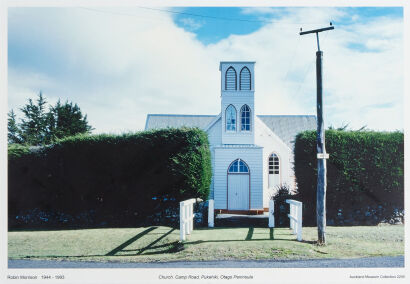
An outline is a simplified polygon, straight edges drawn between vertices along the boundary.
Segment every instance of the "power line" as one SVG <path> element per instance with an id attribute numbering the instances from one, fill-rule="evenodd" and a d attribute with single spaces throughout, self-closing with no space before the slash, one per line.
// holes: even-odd
<path id="1" fill-rule="evenodd" d="M 77 7 L 80 9 L 96 12 L 100 13 L 116 15 L 123 16 L 127 16 L 135 18 L 140 16 L 139 15 L 127 13 L 110 11 L 97 9 L 93 8 L 83 7 Z M 152 20 L 156 20 L 158 19 L 154 19 Z M 139 17 L 138 19 L 140 19 Z"/>
<path id="2" fill-rule="evenodd" d="M 175 14 L 185 15 L 189 16 L 206 18 L 213 19 L 229 21 L 235 21 L 248 22 L 267 23 L 272 23 L 272 21 L 254 20 L 243 19 L 235 18 L 221 17 L 192 13 L 183 12 L 156 8 L 148 7 L 136 6 L 139 8 L 144 9 L 157 11 Z"/>
<path id="3" fill-rule="evenodd" d="M 194 17 L 206 18 L 210 19 L 226 21 L 248 22 L 255 23 L 260 23 L 271 24 L 273 23 L 287 25 L 295 25 L 297 26 L 311 24 L 319 24 L 317 23 L 294 23 L 271 20 L 270 21 L 262 20 L 258 20 L 246 19 L 236 18 L 222 17 L 192 13 L 171 10 L 165 9 L 156 8 L 140 6 L 135 6 L 136 8 L 154 11 L 166 13 L 184 15 Z M 134 17 L 139 15 L 127 13 L 109 11 L 97 9 L 85 7 L 80 7 L 81 9 L 110 14 L 125 16 L 129 16 Z"/>
<path id="4" fill-rule="evenodd" d="M 299 85 L 299 86 L 295 94 L 295 97 L 297 97 L 302 86 L 303 86 L 307 76 L 310 72 L 313 66 L 314 66 L 315 60 L 312 60 L 308 66 L 308 68 L 307 68 L 305 73 L 303 79 Z"/>
<path id="5" fill-rule="evenodd" d="M 296 53 L 298 50 L 299 45 L 300 41 L 300 37 L 297 37 L 297 42 L 294 50 L 291 56 L 291 61 L 288 69 L 285 75 L 283 80 L 284 84 L 286 84 L 288 75 L 290 70 L 291 70 L 295 57 Z"/>
<path id="6" fill-rule="evenodd" d="M 310 72 L 312 68 L 315 64 L 314 64 L 316 60 L 314 58 L 308 66 L 308 68 L 305 73 L 303 79 L 299 85 L 298 90 L 297 88 L 297 92 L 296 92 L 294 97 L 297 97 L 302 86 L 303 86 L 307 76 Z M 324 43 L 327 37 L 328 33 L 326 33 L 322 41 L 322 43 Z"/>

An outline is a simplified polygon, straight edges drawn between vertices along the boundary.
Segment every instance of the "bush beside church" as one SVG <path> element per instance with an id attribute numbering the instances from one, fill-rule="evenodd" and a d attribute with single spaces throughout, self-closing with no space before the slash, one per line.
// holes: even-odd
<path id="1" fill-rule="evenodd" d="M 326 151 L 331 156 L 327 161 L 327 196 L 326 200 L 327 220 L 327 225 L 373 225 L 382 222 L 399 223 L 404 221 L 404 135 L 400 132 L 346 131 L 326 130 Z M 307 131 L 297 135 L 295 143 L 295 173 L 299 192 L 294 198 L 304 203 L 303 217 L 304 225 L 316 225 L 316 186 L 317 182 L 316 131 Z"/>
<path id="2" fill-rule="evenodd" d="M 9 145 L 8 193 L 9 201 L 9 227 L 64 226 L 134 226 L 144 224 L 171 224 L 178 221 L 178 202 L 190 198 L 201 198 L 205 201 L 209 194 L 211 175 L 211 159 L 207 134 L 200 129 L 169 129 L 159 130 L 120 135 L 83 135 L 66 138 L 46 147 L 29 147 Z"/>

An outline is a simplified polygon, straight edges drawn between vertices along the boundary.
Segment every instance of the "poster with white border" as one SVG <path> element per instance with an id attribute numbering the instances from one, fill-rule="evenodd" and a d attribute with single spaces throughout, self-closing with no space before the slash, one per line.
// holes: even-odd
<path id="1" fill-rule="evenodd" d="M 2 0 L 0 5 L 0 127 L 1 131 L 0 202 L 0 283 L 406 283 L 408 276 L 408 229 L 405 225 L 406 186 L 408 151 L 404 151 L 400 180 L 405 203 L 392 220 L 374 218 L 373 223 L 361 223 L 357 220 L 328 219 L 326 230 L 326 245 L 317 245 L 318 228 L 306 222 L 300 240 L 276 218 L 276 228 L 268 227 L 270 189 L 294 182 L 294 137 L 299 131 L 316 130 L 317 112 L 316 51 L 323 51 L 323 124 L 325 130 L 407 134 L 409 77 L 409 3 L 398 0 L 273 1 L 269 0 L 220 1 L 72 0 Z M 89 126 L 88 135 L 117 137 L 146 130 L 183 126 L 198 127 L 208 134 L 212 153 L 209 199 L 214 199 L 215 227 L 208 227 L 205 211 L 194 216 L 202 223 L 184 226 L 185 240 L 181 241 L 179 218 L 168 226 L 152 218 L 152 224 L 142 223 L 134 227 L 112 225 L 103 220 L 85 226 L 82 219 L 93 218 L 93 213 L 70 214 L 58 213 L 58 226 L 50 225 L 56 213 L 40 209 L 14 212 L 10 185 L 19 181 L 8 162 L 10 144 L 18 143 L 35 152 L 59 143 L 55 135 L 46 143 L 30 140 L 24 131 L 28 126 L 27 105 L 36 106 L 40 93 L 46 100 L 44 111 L 52 115 L 59 104 L 78 106 Z M 263 217 L 243 220 L 223 223 L 222 214 L 228 219 L 238 214 Z M 10 138 L 10 112 L 15 114 L 17 138 Z M 37 197 L 28 195 L 18 196 L 19 204 L 28 204 Z M 313 154 L 320 160 L 331 160 L 334 152 Z M 236 81 L 230 81 L 228 67 L 235 67 Z M 227 118 L 229 105 L 235 106 L 235 117 Z M 300 33 L 321 28 L 328 30 L 304 35 Z M 363 215 L 373 217 L 373 211 L 364 208 Z M 245 194 L 235 204 L 233 200 L 241 192 Z M 252 160 L 262 156 L 260 165 Z M 111 188 L 122 187 L 114 181 Z M 261 194 L 253 192 L 259 185 Z M 401 145 L 408 149 L 407 139 Z M 218 188 L 218 177 L 224 189 Z M 234 182 L 241 185 L 232 189 Z"/>

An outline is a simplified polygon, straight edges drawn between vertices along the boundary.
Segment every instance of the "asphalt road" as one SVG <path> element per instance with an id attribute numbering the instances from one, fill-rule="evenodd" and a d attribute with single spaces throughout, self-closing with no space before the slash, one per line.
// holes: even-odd
<path id="1" fill-rule="evenodd" d="M 404 256 L 397 256 L 395 257 L 373 257 L 350 259 L 321 259 L 299 260 L 272 260 L 242 261 L 232 260 L 210 261 L 185 261 L 167 262 L 141 263 L 101 262 L 60 261 L 48 260 L 8 260 L 8 268 L 25 268 L 29 269 L 34 268 L 40 268 L 44 269 L 49 268 L 341 268 L 388 267 L 404 267 Z"/>

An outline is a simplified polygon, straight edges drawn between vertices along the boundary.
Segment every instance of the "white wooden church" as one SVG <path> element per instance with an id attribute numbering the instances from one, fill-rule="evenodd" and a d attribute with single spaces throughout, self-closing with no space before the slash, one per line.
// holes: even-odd
<path id="1" fill-rule="evenodd" d="M 221 212 L 262 212 L 268 208 L 270 198 L 278 187 L 285 184 L 292 189 L 296 187 L 293 166 L 293 145 L 296 134 L 302 131 L 316 129 L 316 118 L 312 115 L 256 115 L 255 104 L 254 66 L 256 62 L 221 62 L 219 69 L 221 73 L 221 112 L 217 115 L 185 115 L 163 114 L 147 114 L 145 130 L 172 127 L 199 127 L 208 133 L 212 158 L 212 168 L 213 174 L 210 192 L 210 199 L 214 199 L 215 209 Z"/>

